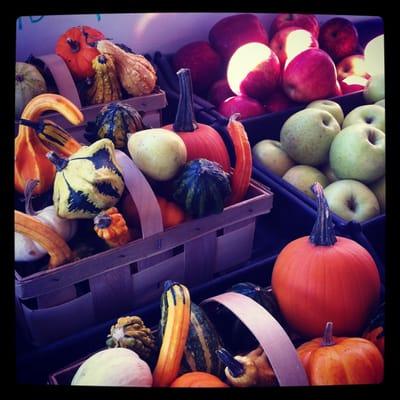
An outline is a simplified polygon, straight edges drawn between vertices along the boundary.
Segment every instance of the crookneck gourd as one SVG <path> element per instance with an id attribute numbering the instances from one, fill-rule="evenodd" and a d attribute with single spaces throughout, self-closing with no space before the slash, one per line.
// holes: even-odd
<path id="1" fill-rule="evenodd" d="M 57 170 L 54 182 L 53 201 L 59 216 L 65 218 L 93 218 L 103 210 L 112 207 L 119 201 L 124 189 L 124 183 L 122 174 L 120 168 L 116 162 L 114 144 L 108 139 L 102 139 L 88 146 L 84 146 L 74 154 L 68 158 L 63 158 L 52 152 L 48 152 L 48 157 L 55 166 Z"/>
<path id="2" fill-rule="evenodd" d="M 20 193 L 24 193 L 25 186 L 28 180 L 38 180 L 39 182 L 34 191 L 34 194 L 40 194 L 44 193 L 50 189 L 53 183 L 55 175 L 55 167 L 46 156 L 50 149 L 40 139 L 34 129 L 27 125 L 20 124 L 18 134 L 15 140 L 14 182 L 16 191 Z M 82 123 L 84 119 L 83 115 L 79 109 L 70 101 L 61 95 L 49 93 L 45 93 L 35 97 L 27 104 L 21 115 L 21 119 L 37 122 L 43 113 L 50 110 L 58 112 L 66 118 L 70 122 L 75 125 Z"/>
<path id="3" fill-rule="evenodd" d="M 116 68 L 112 56 L 104 54 L 100 54 L 92 60 L 92 66 L 95 72 L 92 85 L 89 88 L 87 92 L 87 96 L 89 104 L 100 104 L 117 100 L 122 98 L 121 88 L 118 80 Z"/>
<path id="4" fill-rule="evenodd" d="M 101 40 L 97 42 L 97 49 L 103 54 L 111 55 L 114 59 L 117 71 L 121 84 L 126 91 L 128 93 L 133 96 L 140 96 L 149 94 L 155 89 L 157 77 L 154 67 L 152 65 L 144 56 L 127 52 L 118 46 L 108 40 Z"/>
<path id="5" fill-rule="evenodd" d="M 85 137 L 91 142 L 103 138 L 111 139 L 117 149 L 125 148 L 128 140 L 127 135 L 129 133 L 134 133 L 146 128 L 144 124 L 141 116 L 137 110 L 130 105 L 119 102 L 114 102 L 104 106 L 96 117 L 95 122 L 91 121 L 87 124 Z"/>

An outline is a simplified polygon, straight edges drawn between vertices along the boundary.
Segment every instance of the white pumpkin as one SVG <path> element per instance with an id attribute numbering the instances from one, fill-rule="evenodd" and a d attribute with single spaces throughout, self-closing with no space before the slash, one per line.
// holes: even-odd
<path id="1" fill-rule="evenodd" d="M 58 216 L 54 205 L 48 206 L 41 210 L 36 212 L 32 209 L 31 202 L 31 198 L 34 187 L 38 184 L 38 180 L 28 181 L 25 193 L 26 213 L 33 216 L 50 227 L 60 235 L 65 241 L 69 241 L 75 234 L 77 230 L 77 221 L 75 220 L 65 219 Z M 20 233 L 15 232 L 15 261 L 22 261 L 27 262 L 39 259 L 47 254 L 47 250 L 31 239 Z"/>
<path id="2" fill-rule="evenodd" d="M 139 357 L 136 352 L 126 348 L 119 347 L 117 348 L 109 348 L 96 353 L 83 362 L 75 374 L 70 385 L 101 386 L 120 386 L 143 387 L 151 387 L 153 382 L 152 374 L 149 365 Z"/>
<path id="3" fill-rule="evenodd" d="M 43 77 L 39 71 L 36 67 L 30 64 L 22 62 L 16 62 L 15 89 L 15 116 L 19 117 L 27 104 L 32 98 L 38 95 L 47 91 L 46 83 Z"/>

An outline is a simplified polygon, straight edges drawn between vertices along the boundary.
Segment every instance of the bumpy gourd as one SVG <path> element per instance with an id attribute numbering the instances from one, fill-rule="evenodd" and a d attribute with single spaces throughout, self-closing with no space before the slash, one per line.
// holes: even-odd
<path id="1" fill-rule="evenodd" d="M 122 86 L 131 96 L 140 96 L 149 94 L 155 89 L 157 77 L 154 67 L 152 65 L 144 56 L 127 52 L 108 40 L 101 40 L 97 42 L 97 49 L 103 54 L 111 55 L 114 59 L 118 75 Z"/>
<path id="2" fill-rule="evenodd" d="M 173 185 L 174 190 L 173 195 L 174 199 L 187 213 L 196 218 L 222 212 L 226 198 L 230 195 L 231 191 L 229 180 L 229 176 L 218 163 L 210 161 L 206 159 L 197 159 L 186 163 L 178 177 L 174 180 Z"/>
<path id="3" fill-rule="evenodd" d="M 124 182 L 120 168 L 117 163 L 114 152 L 114 144 L 108 139 L 102 139 L 89 146 L 83 147 L 67 159 L 58 156 L 53 152 L 48 153 L 49 159 L 55 164 L 57 171 L 54 183 L 53 202 L 59 216 L 65 218 L 93 218 L 103 210 L 112 207 L 119 201 L 124 189 Z"/>
<path id="4" fill-rule="evenodd" d="M 111 140 L 117 149 L 121 149 L 125 148 L 128 140 L 127 134 L 136 132 L 146 128 L 139 112 L 133 107 L 127 104 L 119 102 L 114 102 L 104 106 L 96 117 L 95 121 L 87 124 L 85 137 L 91 142 L 92 142 L 98 139 L 106 138 Z"/>
<path id="5" fill-rule="evenodd" d="M 137 316 L 118 317 L 117 323 L 110 328 L 110 333 L 107 337 L 106 343 L 108 347 L 114 348 L 115 347 L 123 347 L 135 351 L 143 360 L 147 361 L 153 358 L 157 349 L 156 341 L 154 336 L 149 328 L 145 326 L 145 325 L 141 318 Z"/>
<path id="6" fill-rule="evenodd" d="M 93 59 L 92 66 L 95 72 L 92 85 L 89 88 L 87 92 L 87 97 L 90 104 L 100 104 L 121 99 L 122 97 L 121 88 L 118 80 L 116 68 L 113 59 L 110 55 L 101 54 Z"/>

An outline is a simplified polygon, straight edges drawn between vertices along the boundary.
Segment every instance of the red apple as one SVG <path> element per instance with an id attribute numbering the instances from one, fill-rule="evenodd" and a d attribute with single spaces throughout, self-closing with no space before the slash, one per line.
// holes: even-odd
<path id="1" fill-rule="evenodd" d="M 362 77 L 367 79 L 371 76 L 366 70 L 365 63 L 365 59 L 364 55 L 360 54 L 355 54 L 346 57 L 343 59 L 336 65 L 338 80 L 342 80 L 348 76 L 354 75 Z"/>
<path id="2" fill-rule="evenodd" d="M 330 19 L 324 23 L 321 27 L 318 39 L 319 41 L 320 48 L 327 52 L 335 62 L 337 62 L 350 55 L 354 54 L 354 53 L 358 47 L 358 33 L 353 23 L 348 19 L 341 17 L 336 17 Z"/>
<path id="3" fill-rule="evenodd" d="M 216 51 L 212 48 L 208 42 L 204 41 L 198 41 L 189 43 L 182 47 L 173 55 L 172 62 L 175 72 L 182 68 L 189 68 L 191 72 L 193 90 L 197 93 L 205 93 L 211 84 L 220 77 L 222 69 L 222 62 L 221 58 Z"/>
<path id="4" fill-rule="evenodd" d="M 270 47 L 278 57 L 282 67 L 283 67 L 287 59 L 290 59 L 304 50 L 311 48 L 317 48 L 319 47 L 317 39 L 308 31 L 304 29 L 293 26 L 284 28 L 276 32 L 270 42 Z"/>
<path id="5" fill-rule="evenodd" d="M 217 22 L 210 30 L 209 33 L 208 38 L 211 45 L 221 56 L 226 62 L 227 62 L 238 47 L 250 42 L 256 42 L 266 44 L 268 44 L 269 39 L 268 34 L 260 20 L 256 15 L 250 14 L 239 14 L 226 17 Z"/>
<path id="6" fill-rule="evenodd" d="M 236 50 L 229 62 L 227 69 L 227 79 L 230 87 L 233 92 L 238 95 L 246 95 L 259 100 L 264 100 L 273 92 L 280 82 L 281 69 L 279 60 L 275 53 L 266 45 L 259 43 L 247 43 Z"/>
<path id="7" fill-rule="evenodd" d="M 342 93 L 345 94 L 357 91 L 364 90 L 365 87 L 368 81 L 368 79 L 358 76 L 354 75 L 350 75 L 340 81 L 340 85 L 342 90 Z"/>
<path id="8" fill-rule="evenodd" d="M 276 32 L 287 27 L 291 26 L 295 26 L 306 30 L 312 33 L 315 38 L 318 38 L 319 30 L 319 23 L 317 19 L 314 15 L 310 14 L 289 14 L 281 13 L 276 16 L 272 22 L 270 30 L 270 37 L 273 37 Z"/>
<path id="9" fill-rule="evenodd" d="M 289 98 L 282 89 L 280 86 L 279 88 L 272 93 L 264 103 L 264 108 L 267 113 L 283 111 L 287 109 L 296 105 L 296 103 Z"/>
<path id="10" fill-rule="evenodd" d="M 336 73 L 336 68 L 334 63 L 327 53 L 320 49 L 311 48 L 302 52 L 286 63 L 283 73 L 283 78 L 282 82 L 283 88 L 288 97 L 294 101 L 301 102 L 310 102 L 314 100 L 326 98 L 332 94 L 335 90 L 337 80 Z"/>
<path id="11" fill-rule="evenodd" d="M 228 98 L 233 96 L 235 95 L 230 88 L 227 79 L 221 79 L 214 82 L 209 89 L 207 97 L 208 101 L 217 106 L 221 103 Z"/>
<path id="12" fill-rule="evenodd" d="M 243 95 L 238 96 L 234 96 L 227 99 L 221 103 L 218 108 L 219 113 L 228 118 L 235 113 L 240 113 L 240 119 L 243 119 L 260 115 L 264 114 L 265 112 L 263 105 L 257 100 Z"/>

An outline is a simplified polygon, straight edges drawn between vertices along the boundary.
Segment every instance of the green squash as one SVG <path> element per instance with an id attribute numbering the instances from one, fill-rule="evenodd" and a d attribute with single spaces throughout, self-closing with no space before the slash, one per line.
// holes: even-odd
<path id="1" fill-rule="evenodd" d="M 195 218 L 201 217 L 222 212 L 224 208 L 224 203 L 231 191 L 229 176 L 218 163 L 202 158 L 190 161 L 185 164 L 181 173 L 173 182 L 173 199 L 189 214 Z"/>
<path id="2" fill-rule="evenodd" d="M 108 139 L 101 139 L 89 146 L 84 146 L 68 158 L 64 158 L 57 156 L 54 152 L 50 152 L 46 155 L 55 165 L 57 170 L 54 183 L 53 198 L 53 202 L 59 216 L 63 218 L 93 218 L 101 211 L 113 206 L 119 201 L 124 189 L 124 180 L 120 169 L 116 161 L 114 151 L 114 144 Z"/>
<path id="3" fill-rule="evenodd" d="M 141 130 L 146 129 L 140 114 L 136 109 L 126 104 L 119 102 L 114 102 L 106 105 L 101 109 L 94 122 L 89 122 L 86 127 L 86 132 L 85 136 L 88 141 L 91 142 L 104 138 L 110 139 L 114 144 L 116 149 L 122 149 L 126 148 L 127 140 L 127 133 L 134 133 Z"/>

